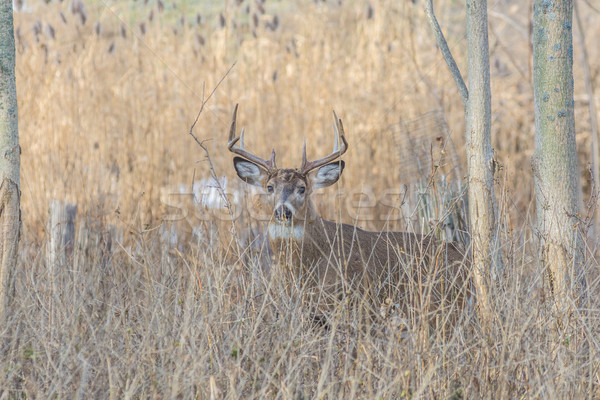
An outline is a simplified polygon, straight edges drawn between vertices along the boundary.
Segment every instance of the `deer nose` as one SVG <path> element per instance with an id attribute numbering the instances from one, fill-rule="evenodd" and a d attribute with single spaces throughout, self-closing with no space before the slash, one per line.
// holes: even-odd
<path id="1" fill-rule="evenodd" d="M 287 221 L 291 219 L 292 217 L 292 212 L 289 208 L 284 205 L 281 206 L 276 208 L 274 213 L 275 217 L 278 221 Z"/>

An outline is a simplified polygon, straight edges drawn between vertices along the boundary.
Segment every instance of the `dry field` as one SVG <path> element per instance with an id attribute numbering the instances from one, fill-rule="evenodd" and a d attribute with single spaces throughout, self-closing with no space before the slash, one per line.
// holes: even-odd
<path id="1" fill-rule="evenodd" d="M 394 314 L 369 330 L 342 310 L 327 332 L 313 326 L 303 304 L 290 295 L 263 246 L 264 208 L 236 179 L 226 142 L 233 106 L 240 103 L 238 123 L 246 127 L 246 147 L 265 157 L 274 145 L 281 166 L 299 166 L 303 136 L 307 139 L 309 158 L 326 154 L 331 148 L 331 109 L 343 119 L 350 145 L 341 182 L 316 197 L 323 216 L 371 229 L 438 230 L 448 214 L 459 231 L 463 204 L 458 197 L 465 168 L 462 101 L 435 44 L 420 1 L 254 1 L 194 2 L 150 0 L 26 2 L 15 14 L 20 137 L 22 149 L 22 208 L 23 230 L 12 313 L 0 328 L 0 399 L 47 398 L 347 399 L 600 398 L 600 312 L 597 240 L 590 232 L 587 253 L 588 301 L 577 305 L 568 326 L 556 330 L 544 272 L 538 260 L 534 229 L 533 182 L 529 161 L 534 147 L 533 100 L 530 67 L 530 3 L 514 0 L 489 1 L 494 146 L 501 166 L 497 184 L 506 269 L 493 293 L 495 319 L 490 332 L 484 332 L 471 314 L 446 329 L 428 329 L 422 309 L 402 318 Z M 408 173 L 414 166 L 402 156 L 406 142 L 390 134 L 394 127 L 435 110 L 443 112 L 457 156 L 441 163 L 434 176 Z M 575 37 L 575 109 L 584 206 L 593 189 L 587 169 L 591 151 L 588 104 L 578 42 Z M 463 1 L 436 1 L 437 13 L 459 65 L 466 71 Z M 600 87 L 600 13 L 580 1 L 594 87 Z M 76 204 L 78 213 L 72 225 L 59 219 L 58 229 L 74 233 L 68 244 L 51 242 L 50 204 Z M 233 208 L 228 211 L 214 189 L 208 157 L 188 133 L 206 99 L 193 132 L 203 142 Z M 422 200 L 401 206 L 402 198 Z"/>

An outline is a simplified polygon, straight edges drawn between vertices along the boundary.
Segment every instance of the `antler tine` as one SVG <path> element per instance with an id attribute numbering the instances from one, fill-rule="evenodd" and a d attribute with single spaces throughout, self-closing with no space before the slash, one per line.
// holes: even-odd
<path id="1" fill-rule="evenodd" d="M 307 138 L 303 137 L 303 143 L 302 160 L 302 165 L 308 164 L 307 163 L 306 146 L 306 139 Z"/>
<path id="2" fill-rule="evenodd" d="M 333 112 L 334 116 L 333 126 L 334 130 L 334 145 L 333 150 L 334 152 L 338 151 L 339 147 L 339 131 L 337 128 L 337 121 L 338 119 L 336 114 L 334 110 Z"/>
<path id="3" fill-rule="evenodd" d="M 236 120 L 238 104 L 236 104 L 234 111 L 229 135 L 228 150 L 262 167 L 270 172 L 277 168 L 275 161 L 275 151 L 273 148 L 270 160 L 266 160 L 261 158 L 246 151 L 244 145 L 244 127 L 241 131 L 240 137 L 236 137 Z M 239 146 L 234 146 L 239 142 Z"/>
<path id="4" fill-rule="evenodd" d="M 230 143 L 235 139 L 236 127 L 236 119 L 238 107 L 238 104 L 236 104 L 234 110 L 233 114 L 232 121 L 230 128 L 228 143 Z"/>
<path id="5" fill-rule="evenodd" d="M 306 157 L 306 146 L 304 143 L 303 152 L 303 158 L 302 165 L 300 169 L 301 173 L 306 173 L 312 170 L 331 162 L 340 157 L 348 150 L 348 143 L 345 136 L 341 119 L 339 119 L 334 111 L 333 113 L 335 121 L 334 126 L 334 151 L 328 156 L 309 162 Z M 338 135 L 342 141 L 342 146 L 339 148 Z"/>

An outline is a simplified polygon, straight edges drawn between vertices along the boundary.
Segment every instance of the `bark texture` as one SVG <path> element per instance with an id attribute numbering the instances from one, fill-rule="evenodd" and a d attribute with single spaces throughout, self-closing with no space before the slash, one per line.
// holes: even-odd
<path id="1" fill-rule="evenodd" d="M 536 195 L 537 226 L 541 243 L 541 261 L 547 269 L 550 288 L 555 300 L 562 304 L 575 285 L 579 287 L 581 266 L 583 259 L 583 243 L 578 229 L 579 195 L 579 175 L 575 136 L 573 81 L 573 54 L 572 31 L 573 2 L 565 0 L 554 1 L 546 0 L 535 0 L 533 7 L 533 72 L 535 115 L 535 148 L 532 164 L 534 174 Z"/>
<path id="2" fill-rule="evenodd" d="M 20 206 L 20 181 L 19 177 L 20 157 L 20 150 L 18 138 L 17 109 L 17 103 L 15 77 L 15 55 L 12 0 L 0 0 L 0 317 L 4 315 L 13 292 L 13 284 L 12 274 L 16 267 L 18 243 L 21 229 Z"/>
<path id="3" fill-rule="evenodd" d="M 491 321 L 491 314 L 489 300 L 489 289 L 491 282 L 502 269 L 502 259 L 498 247 L 497 207 L 495 197 L 494 180 L 495 164 L 491 142 L 491 100 L 489 54 L 487 15 L 487 0 L 466 0 L 466 24 L 467 32 L 469 93 L 466 108 L 466 138 L 467 142 L 469 214 L 473 255 L 473 275 L 477 293 L 479 310 L 484 320 Z"/>
<path id="4" fill-rule="evenodd" d="M 469 89 L 468 90 L 449 50 L 433 11 L 432 0 L 426 0 L 424 5 L 427 16 L 439 46 L 459 89 L 465 106 L 466 131 L 468 166 L 468 194 L 470 227 L 473 258 L 473 278 L 476 289 L 479 315 L 484 325 L 490 324 L 492 318 L 490 295 L 491 281 L 498 277 L 503 268 L 502 257 L 498 240 L 498 213 L 495 197 L 494 182 L 495 164 L 491 142 L 491 99 L 487 10 L 487 2 L 483 0 L 466 0 L 466 22 L 467 32 Z"/>

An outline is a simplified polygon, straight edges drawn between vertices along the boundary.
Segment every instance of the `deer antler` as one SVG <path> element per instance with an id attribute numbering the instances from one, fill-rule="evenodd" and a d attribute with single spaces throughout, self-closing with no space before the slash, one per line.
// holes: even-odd
<path id="1" fill-rule="evenodd" d="M 328 156 L 312 161 L 308 161 L 306 154 L 306 143 L 304 141 L 302 159 L 302 164 L 300 170 L 301 173 L 305 173 L 329 163 L 342 156 L 348 150 L 348 143 L 345 137 L 342 121 L 336 115 L 335 111 L 333 111 L 334 117 L 334 145 L 333 152 Z M 338 137 L 341 137 L 342 141 L 342 147 L 338 149 Z"/>
<path id="2" fill-rule="evenodd" d="M 258 157 L 246 151 L 244 147 L 244 128 L 242 128 L 240 136 L 236 138 L 236 120 L 238 105 L 237 103 L 234 110 L 229 136 L 228 146 L 228 150 L 262 167 L 269 172 L 277 169 L 275 161 L 275 151 L 273 148 L 270 160 L 266 160 Z M 236 147 L 235 144 L 239 141 L 240 145 Z"/>

